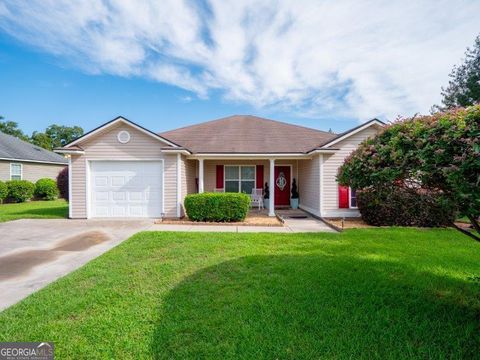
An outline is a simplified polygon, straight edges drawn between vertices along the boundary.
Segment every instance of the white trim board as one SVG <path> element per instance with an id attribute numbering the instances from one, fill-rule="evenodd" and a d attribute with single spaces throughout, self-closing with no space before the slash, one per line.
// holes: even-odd
<path id="1" fill-rule="evenodd" d="M 197 159 L 202 158 L 206 160 L 268 160 L 272 159 L 279 160 L 310 159 L 313 154 L 299 153 L 274 153 L 270 154 L 266 153 L 197 153 L 188 156 L 187 159 Z M 332 149 L 326 149 L 326 150 L 321 151 L 331 153 L 337 151 Z"/>
<path id="2" fill-rule="evenodd" d="M 85 154 L 85 151 L 83 150 L 72 150 L 55 149 L 53 150 L 55 153 L 64 154 L 77 155 L 81 155 Z"/>
<path id="3" fill-rule="evenodd" d="M 72 203 L 72 160 L 70 156 L 68 159 L 68 192 L 69 218 L 72 219 L 73 210 Z"/>
<path id="4" fill-rule="evenodd" d="M 319 211 L 320 216 L 322 216 L 324 207 L 324 176 L 323 178 L 324 172 L 324 159 L 323 154 L 319 154 L 319 185 L 320 197 L 319 201 L 320 213 Z"/>
<path id="5" fill-rule="evenodd" d="M 0 158 L 1 161 L 8 161 L 26 163 L 37 163 L 46 164 L 59 165 L 68 166 L 68 163 L 56 162 L 45 161 L 35 160 L 22 159 L 14 158 Z"/>

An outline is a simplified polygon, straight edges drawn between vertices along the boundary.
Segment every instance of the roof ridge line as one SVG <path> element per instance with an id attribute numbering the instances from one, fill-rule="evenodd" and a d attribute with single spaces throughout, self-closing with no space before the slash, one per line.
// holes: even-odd
<path id="1" fill-rule="evenodd" d="M 258 119 L 262 121 L 266 121 L 299 128 L 326 134 L 330 134 L 337 135 L 337 134 L 327 131 L 290 123 L 283 121 L 266 118 L 255 115 L 242 115 L 237 114 L 224 117 L 203 122 L 196 123 L 194 124 L 172 129 L 165 131 L 159 132 L 156 134 L 165 134 L 171 132 L 188 128 L 193 128 L 195 127 L 213 123 L 223 121 L 235 117 L 250 117 Z"/>

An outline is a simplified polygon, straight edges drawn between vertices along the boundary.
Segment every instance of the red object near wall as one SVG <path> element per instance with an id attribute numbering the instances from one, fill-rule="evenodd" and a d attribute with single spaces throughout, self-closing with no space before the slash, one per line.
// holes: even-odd
<path id="1" fill-rule="evenodd" d="M 290 166 L 275 166 L 274 169 L 275 188 L 274 191 L 274 206 L 290 206 L 290 193 L 291 189 L 290 180 L 291 176 L 290 171 Z"/>
<path id="2" fill-rule="evenodd" d="M 224 187 L 224 166 L 222 165 L 216 165 L 216 188 L 219 189 L 223 189 Z"/>
<path id="3" fill-rule="evenodd" d="M 347 186 L 343 186 L 339 185 L 338 188 L 338 194 L 339 204 L 339 208 L 349 208 L 349 187 Z"/>
<path id="4" fill-rule="evenodd" d="M 264 166 L 262 165 L 256 165 L 256 188 L 263 188 L 264 176 Z"/>

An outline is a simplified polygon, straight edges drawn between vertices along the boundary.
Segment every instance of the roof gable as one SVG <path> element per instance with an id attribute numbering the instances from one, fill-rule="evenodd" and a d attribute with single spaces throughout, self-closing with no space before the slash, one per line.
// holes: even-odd
<path id="1" fill-rule="evenodd" d="M 328 132 L 318 130 L 272 120 L 249 115 L 236 115 L 161 133 L 160 135 L 172 141 L 185 147 L 193 153 L 240 153 L 244 154 L 253 153 L 304 153 L 319 145 L 337 136 Z"/>
<path id="2" fill-rule="evenodd" d="M 26 161 L 50 163 L 63 164 L 67 164 L 68 160 L 61 156 L 45 149 L 22 140 L 10 135 L 0 132 L 0 159 L 7 159 L 19 161 Z"/>
<path id="3" fill-rule="evenodd" d="M 326 142 L 316 149 L 324 149 L 336 144 L 341 141 L 363 130 L 372 126 L 376 126 L 383 127 L 385 126 L 385 123 L 375 118 L 367 122 L 351 129 L 343 133 L 339 134 L 332 139 Z"/>
<path id="4" fill-rule="evenodd" d="M 67 149 L 76 145 L 78 146 L 81 143 L 89 139 L 107 129 L 120 123 L 126 124 L 142 132 L 147 135 L 152 137 L 164 143 L 169 146 L 178 147 L 177 144 L 135 123 L 121 116 L 120 116 L 86 133 L 82 136 L 67 144 L 62 149 Z"/>

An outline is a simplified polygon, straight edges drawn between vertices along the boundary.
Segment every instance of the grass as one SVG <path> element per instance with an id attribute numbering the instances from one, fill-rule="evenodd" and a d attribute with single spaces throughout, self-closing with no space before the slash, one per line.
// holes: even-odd
<path id="1" fill-rule="evenodd" d="M 200 358 L 283 359 L 335 358 L 339 359 L 474 358 L 480 355 L 480 245 L 454 230 L 391 229 L 348 230 L 341 234 L 234 234 L 142 232 L 75 272 L 61 279 L 0 314 L 0 341 L 54 341 L 57 358 L 119 358 L 196 359 Z"/>
<path id="2" fill-rule="evenodd" d="M 59 199 L 60 200 L 46 201 L 33 201 L 21 203 L 0 204 L 0 222 L 2 222 L 20 219 L 39 219 L 62 218 L 66 218 L 68 214 L 68 204 L 65 200 Z"/>

